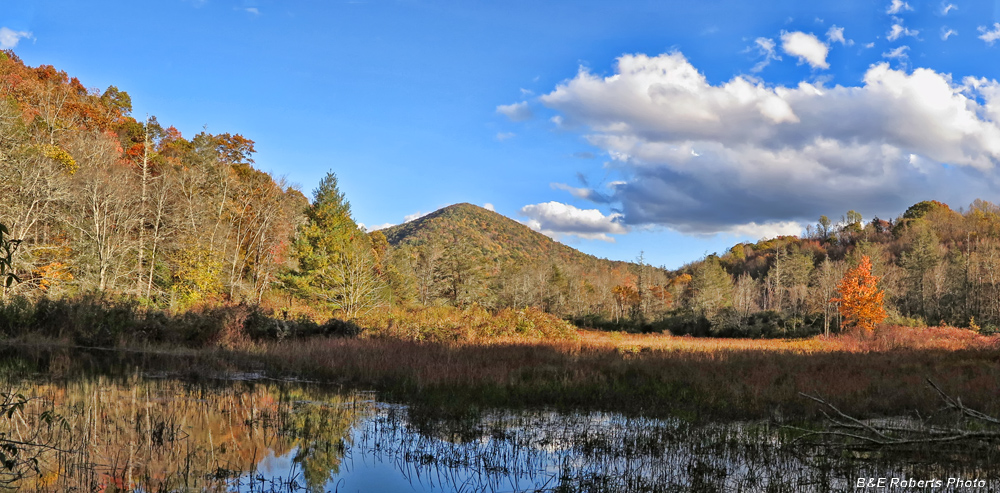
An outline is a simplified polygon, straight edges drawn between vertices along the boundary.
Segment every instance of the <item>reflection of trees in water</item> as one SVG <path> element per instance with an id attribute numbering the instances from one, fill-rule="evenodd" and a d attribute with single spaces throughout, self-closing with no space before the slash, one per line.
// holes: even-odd
<path id="1" fill-rule="evenodd" d="M 126 382 L 99 378 L 60 384 L 38 384 L 23 392 L 33 397 L 23 411 L 0 421 L 0 427 L 9 437 L 40 432 L 39 441 L 63 451 L 47 448 L 34 450 L 39 460 L 39 471 L 17 484 L 17 488 L 50 491 L 82 490 L 86 491 L 125 490 L 162 491 L 190 490 L 227 491 L 236 478 L 253 471 L 269 450 L 278 456 L 296 449 L 307 487 L 320 492 L 340 463 L 352 426 L 368 413 L 367 405 L 350 396 L 320 394 L 301 387 L 239 382 L 214 387 L 198 386 L 170 380 L 145 380 L 134 378 Z M 41 422 L 40 416 L 48 409 L 64 418 L 50 427 Z"/>

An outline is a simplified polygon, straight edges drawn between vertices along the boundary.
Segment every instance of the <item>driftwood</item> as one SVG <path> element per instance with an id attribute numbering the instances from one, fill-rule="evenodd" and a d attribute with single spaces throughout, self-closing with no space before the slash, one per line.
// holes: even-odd
<path id="1" fill-rule="evenodd" d="M 905 447 L 927 445 L 942 445 L 960 444 L 965 447 L 971 443 L 1000 443 L 1000 419 L 977 410 L 966 407 L 960 399 L 949 396 L 928 378 L 928 383 L 938 394 L 945 404 L 944 409 L 958 414 L 963 422 L 949 426 L 934 424 L 918 414 L 915 419 L 911 418 L 900 424 L 882 424 L 858 419 L 843 412 L 830 402 L 818 396 L 801 393 L 799 394 L 818 403 L 825 408 L 822 412 L 826 418 L 830 429 L 818 431 L 795 427 L 788 428 L 805 433 L 793 441 L 793 443 L 815 437 L 832 437 L 854 443 L 867 447 Z"/>

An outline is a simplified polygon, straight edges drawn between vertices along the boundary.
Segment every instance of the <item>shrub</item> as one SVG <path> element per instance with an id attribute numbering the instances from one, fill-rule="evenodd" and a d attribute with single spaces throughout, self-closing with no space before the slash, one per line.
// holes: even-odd
<path id="1" fill-rule="evenodd" d="M 354 321 L 364 328 L 360 335 L 368 337 L 380 337 L 422 341 L 466 341 L 485 340 L 508 337 L 532 339 L 568 339 L 577 336 L 573 326 L 555 316 L 533 308 L 519 310 L 505 309 L 493 313 L 478 305 L 472 305 L 464 308 L 441 307 L 397 308 L 370 314 Z"/>

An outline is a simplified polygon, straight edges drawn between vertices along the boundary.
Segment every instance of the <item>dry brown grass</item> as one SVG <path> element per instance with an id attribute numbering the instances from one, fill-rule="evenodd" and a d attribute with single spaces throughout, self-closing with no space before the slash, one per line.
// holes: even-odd
<path id="1" fill-rule="evenodd" d="M 660 335 L 638 335 L 581 331 L 577 340 L 543 341 L 512 337 L 476 342 L 435 343 L 392 339 L 318 339 L 266 345 L 259 354 L 269 368 L 283 372 L 309 375 L 344 384 L 387 391 L 391 396 L 432 405 L 551 406 L 579 409 L 597 409 L 654 415 L 677 415 L 694 419 L 808 418 L 818 416 L 819 408 L 798 393 L 819 394 L 849 413 L 866 416 L 897 415 L 912 412 L 933 413 L 939 406 L 925 380 L 930 378 L 968 405 L 989 411 L 1000 411 L 1000 364 L 1000 338 L 981 336 L 965 329 L 891 327 L 866 336 L 850 335 L 802 340 L 701 339 Z"/>
<path id="2" fill-rule="evenodd" d="M 622 348 L 646 348 L 650 350 L 707 352 L 728 351 L 762 351 L 808 353 L 839 352 L 858 353 L 880 352 L 903 349 L 916 350 L 940 349 L 945 350 L 988 349 L 1000 349 L 1000 338 L 981 335 L 971 330 L 952 327 L 926 327 L 916 328 L 896 326 L 879 327 L 871 334 L 852 333 L 827 337 L 821 336 L 805 339 L 750 339 L 698 338 L 687 336 L 674 336 L 663 334 L 633 334 L 578 330 L 582 343 L 598 346 L 612 346 Z"/>

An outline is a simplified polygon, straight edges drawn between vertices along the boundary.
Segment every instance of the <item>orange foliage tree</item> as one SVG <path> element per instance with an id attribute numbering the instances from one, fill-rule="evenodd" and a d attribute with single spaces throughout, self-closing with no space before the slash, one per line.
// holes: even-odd
<path id="1" fill-rule="evenodd" d="M 859 265 L 847 271 L 837 287 L 840 297 L 831 299 L 831 302 L 839 303 L 839 310 L 847 325 L 866 332 L 873 330 L 875 326 L 883 321 L 886 317 L 883 301 L 884 292 L 876 287 L 880 278 L 871 273 L 872 265 L 869 256 L 862 256 Z"/>

